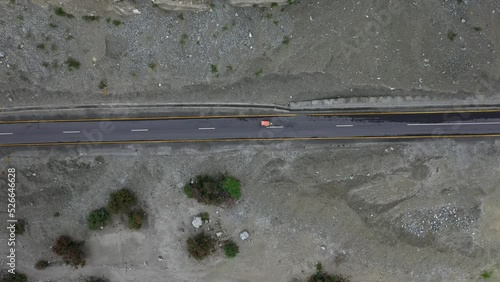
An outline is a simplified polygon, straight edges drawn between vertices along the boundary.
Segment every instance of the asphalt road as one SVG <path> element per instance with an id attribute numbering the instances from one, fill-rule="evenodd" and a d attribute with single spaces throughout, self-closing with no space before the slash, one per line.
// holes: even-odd
<path id="1" fill-rule="evenodd" d="M 500 136 L 500 111 L 484 111 L 482 112 L 405 113 L 389 113 L 313 115 L 249 116 L 217 117 L 170 117 L 158 119 L 87 120 L 69 121 L 32 121 L 20 122 L 0 121 L 0 146 L 37 145 L 88 143 L 122 143 L 171 141 L 176 142 L 207 141 L 226 141 L 248 139 L 269 139 L 273 140 L 294 139 L 364 139 L 403 138 L 461 137 L 474 136 Z M 262 120 L 272 121 L 272 126 L 266 128 L 259 125 Z"/>

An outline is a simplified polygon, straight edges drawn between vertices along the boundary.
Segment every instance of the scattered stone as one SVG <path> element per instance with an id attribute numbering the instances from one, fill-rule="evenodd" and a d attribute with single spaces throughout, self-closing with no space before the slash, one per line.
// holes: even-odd
<path id="1" fill-rule="evenodd" d="M 159 261 L 162 261 L 163 260 L 163 256 L 159 255 L 158 257 Z"/>
<path id="2" fill-rule="evenodd" d="M 141 14 L 141 12 L 137 9 L 133 9 L 132 13 L 133 12 L 135 14 Z"/>
<path id="3" fill-rule="evenodd" d="M 193 227 L 196 228 L 200 228 L 203 224 L 201 217 L 197 216 L 193 218 L 192 223 Z"/>
<path id="4" fill-rule="evenodd" d="M 4 58 L 5 57 L 5 53 L 2 51 L 0 51 L 0 58 Z"/>
<path id="5" fill-rule="evenodd" d="M 223 232 L 217 232 L 216 235 L 217 237 L 221 237 L 223 234 Z"/>
<path id="6" fill-rule="evenodd" d="M 248 231 L 245 230 L 241 232 L 240 235 L 239 234 L 241 240 L 245 240 L 248 239 L 249 235 L 250 235 Z"/>
<path id="7" fill-rule="evenodd" d="M 13 101 L 12 97 L 9 96 L 8 98 L 9 102 L 13 102 Z M 9 65 L 8 64 L 8 66 L 9 66 Z"/>
<path id="8" fill-rule="evenodd" d="M 321 248 L 321 250 L 325 251 L 326 250 L 326 246 L 323 245 L 319 248 Z"/>
<path id="9" fill-rule="evenodd" d="M 253 36 L 253 35 L 250 31 L 249 36 L 251 39 Z"/>

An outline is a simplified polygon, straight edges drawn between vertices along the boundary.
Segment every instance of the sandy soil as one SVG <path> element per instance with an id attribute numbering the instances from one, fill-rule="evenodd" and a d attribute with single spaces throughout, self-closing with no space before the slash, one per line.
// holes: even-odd
<path id="1" fill-rule="evenodd" d="M 293 281 L 302 281 L 312 272 L 317 261 L 323 262 L 326 270 L 352 277 L 352 281 L 479 281 L 479 275 L 485 270 L 493 270 L 497 280 L 500 231 L 498 221 L 500 193 L 497 186 L 499 141 L 491 139 L 460 141 L 449 140 L 403 143 L 287 143 L 273 144 L 140 146 L 63 148 L 36 150 L 1 150 L 3 169 L 14 167 L 18 169 L 19 215 L 28 221 L 26 234 L 19 236 L 19 268 L 35 281 L 79 281 L 87 275 L 102 275 L 114 281 Z M 145 228 L 136 232 L 129 231 L 118 219 L 102 231 L 91 232 L 86 228 L 85 218 L 89 211 L 104 205 L 110 192 L 122 187 L 129 187 L 137 193 L 149 215 Z M 227 172 L 242 180 L 243 198 L 233 208 L 220 208 L 201 205 L 185 197 L 182 191 L 183 184 L 198 173 Z M 236 259 L 226 259 L 221 252 L 200 263 L 188 257 L 185 248 L 186 237 L 196 232 L 190 223 L 193 216 L 204 211 L 209 212 L 212 220 L 204 229 L 211 234 L 220 231 L 240 243 L 241 253 Z M 76 270 L 61 264 L 49 249 L 55 238 L 63 233 L 85 240 L 89 256 L 86 267 Z M 34 270 L 33 263 L 42 258 L 51 260 L 55 265 L 43 271 Z M 250 239 L 242 242 L 237 235 L 242 229 L 250 230 Z M 0 237 L 5 238 L 6 231 L 2 229 Z M 60 212 L 60 217 L 53 217 L 54 212 Z"/>
<path id="2" fill-rule="evenodd" d="M 371 91 L 375 96 L 381 90 L 388 90 L 384 95 L 410 95 L 415 91 L 429 91 L 435 95 L 455 93 L 454 99 L 462 99 L 478 93 L 496 97 L 500 88 L 499 41 L 500 3 L 494 0 L 478 1 L 401 1 L 377 0 L 362 1 L 340 0 L 297 1 L 293 4 L 274 8 L 234 7 L 223 1 L 213 0 L 214 6 L 208 11 L 196 13 L 184 12 L 168 12 L 152 6 L 148 1 L 131 3 L 142 14 L 121 17 L 103 1 L 62 1 L 62 6 L 76 18 L 55 16 L 53 4 L 61 2 L 50 0 L 14 0 L 15 4 L 0 0 L 0 50 L 6 54 L 0 65 L 0 107 L 27 105 L 48 105 L 84 103 L 155 102 L 226 102 L 230 101 L 285 104 L 294 101 L 342 96 L 365 95 Z M 69 71 L 65 62 L 70 56 L 81 63 L 80 70 Z M 101 16 L 99 21 L 85 21 L 80 16 L 90 14 Z M 119 27 L 107 22 L 106 18 L 122 21 Z M 99 89 L 102 80 L 107 87 Z"/>

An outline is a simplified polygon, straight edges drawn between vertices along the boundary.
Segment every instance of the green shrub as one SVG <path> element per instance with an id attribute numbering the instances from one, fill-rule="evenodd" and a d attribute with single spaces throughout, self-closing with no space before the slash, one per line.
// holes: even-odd
<path id="1" fill-rule="evenodd" d="M 89 15 L 85 15 L 81 17 L 83 18 L 81 19 L 83 19 L 87 21 L 97 21 L 101 18 L 99 16 Z"/>
<path id="2" fill-rule="evenodd" d="M 74 18 L 74 16 L 73 15 L 68 13 L 64 11 L 62 7 L 56 7 L 54 10 L 55 14 L 58 16 L 60 16 L 70 18 Z"/>
<path id="3" fill-rule="evenodd" d="M 119 213 L 121 212 L 126 213 L 130 212 L 131 208 L 137 203 L 137 200 L 135 196 L 130 190 L 126 188 L 123 188 L 119 190 L 110 194 L 110 199 L 108 202 L 108 210 L 112 213 Z"/>
<path id="4" fill-rule="evenodd" d="M 209 215 L 209 213 L 207 212 L 203 212 L 198 215 L 202 220 L 203 221 L 208 221 L 210 220 Z"/>
<path id="5" fill-rule="evenodd" d="M 70 71 L 79 69 L 80 65 L 80 62 L 75 59 L 71 57 L 70 57 L 64 62 L 67 64 L 68 68 Z"/>
<path id="6" fill-rule="evenodd" d="M 225 191 L 230 194 L 233 199 L 235 200 L 239 200 L 241 196 L 240 183 L 241 182 L 237 179 L 232 177 L 228 177 L 224 179 L 222 187 L 223 187 L 224 191 Z"/>
<path id="7" fill-rule="evenodd" d="M 25 229 L 26 221 L 22 219 L 18 219 L 16 224 L 15 225 L 15 234 L 20 235 L 24 233 L 25 231 Z"/>
<path id="8" fill-rule="evenodd" d="M 211 72 L 215 74 L 216 73 L 218 72 L 218 68 L 217 65 L 213 64 L 210 65 L 211 71 Z"/>
<path id="9" fill-rule="evenodd" d="M 87 219 L 88 226 L 90 230 L 95 230 L 101 227 L 105 227 L 111 218 L 110 214 L 106 208 L 101 208 L 99 209 L 93 210 L 89 215 Z"/>
<path id="10" fill-rule="evenodd" d="M 452 41 L 456 38 L 457 34 L 451 31 L 448 31 L 447 35 L 450 41 Z"/>
<path id="11" fill-rule="evenodd" d="M 323 267 L 321 263 L 318 262 L 316 266 L 316 273 L 310 276 L 307 280 L 307 282 L 349 282 L 350 280 L 340 275 L 331 275 L 323 271 Z"/>
<path id="12" fill-rule="evenodd" d="M 140 229 L 145 220 L 146 213 L 140 208 L 139 208 L 130 212 L 128 216 L 128 227 L 131 229 Z"/>
<path id="13" fill-rule="evenodd" d="M 45 260 L 40 260 L 35 264 L 35 268 L 38 270 L 42 270 L 48 267 L 49 266 L 49 262 Z"/>
<path id="14" fill-rule="evenodd" d="M 493 271 L 484 271 L 481 275 L 482 278 L 484 279 L 488 279 L 492 277 Z"/>
<path id="15" fill-rule="evenodd" d="M 202 232 L 192 237 L 188 238 L 187 242 L 187 246 L 188 252 L 191 256 L 197 260 L 201 260 L 210 255 L 213 251 L 215 244 L 215 240 L 208 235 Z"/>
<path id="16" fill-rule="evenodd" d="M 17 272 L 14 274 L 8 273 L 3 276 L 1 281 L 4 282 L 27 282 L 28 280 L 26 275 L 22 273 Z"/>
<path id="17" fill-rule="evenodd" d="M 112 24 L 116 26 L 118 26 L 122 24 L 123 23 L 119 20 L 114 19 L 113 21 L 112 19 Z"/>
<path id="18" fill-rule="evenodd" d="M 85 255 L 83 249 L 84 241 L 77 241 L 73 240 L 70 236 L 65 235 L 61 235 L 56 241 L 55 245 L 53 246 L 52 251 L 56 254 L 62 257 L 64 261 L 72 266 L 76 267 L 85 265 Z"/>
<path id="19" fill-rule="evenodd" d="M 103 89 L 107 87 L 107 85 L 106 80 L 101 80 L 99 85 L 99 89 Z"/>
<path id="20" fill-rule="evenodd" d="M 240 183 L 236 178 L 228 177 L 222 174 L 215 176 L 203 175 L 197 176 L 196 180 L 191 183 L 187 183 L 184 188 L 184 191 L 189 198 L 195 198 L 198 202 L 211 205 L 219 205 L 237 200 L 241 197 L 240 187 Z"/>
<path id="21" fill-rule="evenodd" d="M 226 256 L 227 257 L 232 258 L 236 256 L 239 252 L 239 248 L 237 244 L 234 241 L 230 240 L 225 242 L 223 248 L 224 248 L 224 252 Z"/>

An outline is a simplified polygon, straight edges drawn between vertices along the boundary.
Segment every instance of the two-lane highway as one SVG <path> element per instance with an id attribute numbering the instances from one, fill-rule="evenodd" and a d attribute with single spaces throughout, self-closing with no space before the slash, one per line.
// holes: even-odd
<path id="1" fill-rule="evenodd" d="M 295 114 L 273 115 L 197 117 L 122 118 L 118 119 L 58 120 L 12 121 L 0 121 L 0 146 L 27 146 L 69 144 L 112 143 L 175 142 L 214 141 L 269 140 L 301 140 L 312 139 L 327 140 L 352 139 L 416 138 L 500 136 L 500 111 L 490 110 L 489 111 L 409 113 L 362 113 L 340 114 L 317 114 L 305 115 Z M 269 120 L 273 124 L 268 127 L 261 127 L 261 120 Z"/>

